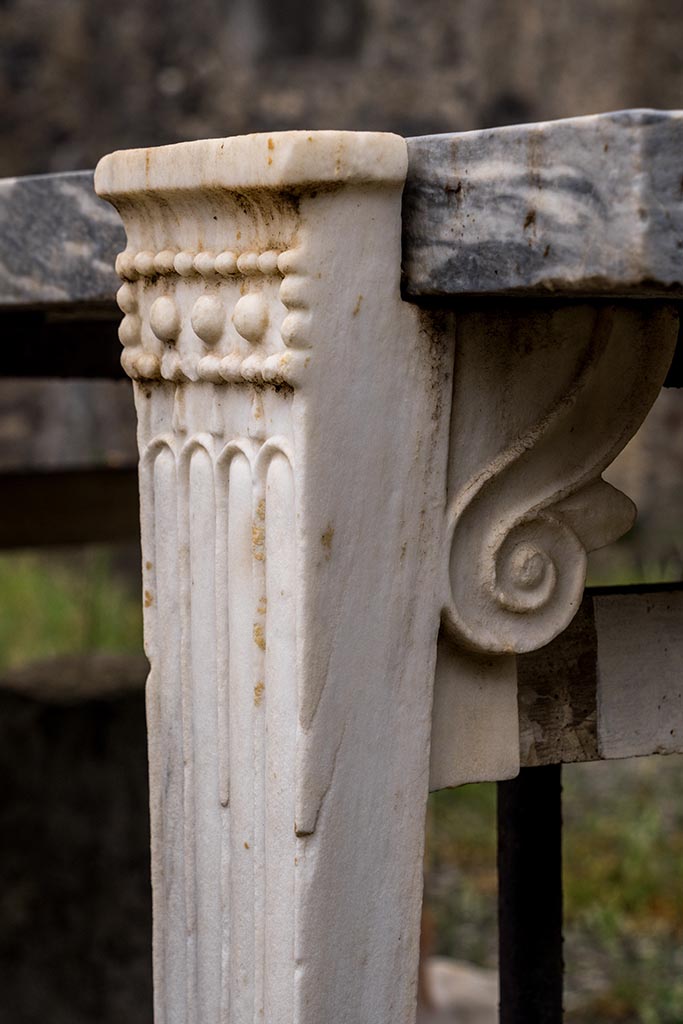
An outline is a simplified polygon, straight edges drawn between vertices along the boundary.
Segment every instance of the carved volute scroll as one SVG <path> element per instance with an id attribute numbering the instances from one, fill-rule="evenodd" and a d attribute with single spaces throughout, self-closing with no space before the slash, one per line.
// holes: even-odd
<path id="1" fill-rule="evenodd" d="M 602 472 L 634 434 L 657 395 L 672 358 L 679 323 L 675 306 L 664 304 L 509 304 L 501 310 L 464 313 L 458 321 L 452 422 L 448 536 L 450 594 L 443 609 L 446 632 L 468 649 L 485 653 L 522 653 L 545 645 L 568 625 L 578 608 L 585 583 L 586 553 L 617 539 L 631 527 L 636 511 L 631 501 L 600 478 Z"/>
<path id="2" fill-rule="evenodd" d="M 97 168 L 97 190 L 119 208 L 127 231 L 127 249 L 119 256 L 122 363 L 134 381 L 139 428 L 146 649 L 152 666 L 147 689 L 151 796 L 156 1024 L 408 1024 L 414 1020 L 432 690 L 439 611 L 452 353 L 436 318 L 400 300 L 400 209 L 407 162 L 406 141 L 392 135 L 296 132 L 194 143 L 109 156 Z"/>

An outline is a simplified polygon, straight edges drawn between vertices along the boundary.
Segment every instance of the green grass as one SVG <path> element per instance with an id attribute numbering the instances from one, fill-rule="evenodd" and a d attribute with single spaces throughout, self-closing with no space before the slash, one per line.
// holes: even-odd
<path id="1" fill-rule="evenodd" d="M 586 586 L 615 586 L 678 582 L 682 577 L 682 556 L 678 550 L 674 551 L 667 557 L 644 557 L 629 544 L 628 536 L 622 540 L 606 548 L 596 550 L 589 555 Z"/>
<path id="2" fill-rule="evenodd" d="M 24 662 L 66 653 L 97 650 L 140 651 L 142 642 L 140 599 L 123 580 L 112 572 L 112 556 L 106 549 L 92 548 L 68 554 L 50 555 L 37 553 L 3 554 L 0 558 L 0 668 L 11 667 Z"/>
<path id="3" fill-rule="evenodd" d="M 623 1021 L 629 1024 L 679 1024 L 683 1019 L 683 801 L 683 757 L 653 757 L 628 761 L 565 768 L 565 887 L 568 978 L 575 1008 L 567 1019 L 573 1022 Z M 591 983 L 598 989 L 592 996 Z"/>
<path id="4" fill-rule="evenodd" d="M 683 757 L 653 757 L 628 761 L 564 767 L 564 861 L 566 990 L 567 1024 L 681 1024 L 683 1013 Z M 426 867 L 426 901 L 435 931 L 435 952 L 492 967 L 496 959 L 495 786 L 482 785 L 434 794 L 430 799 Z"/>
<path id="5" fill-rule="evenodd" d="M 489 783 L 433 793 L 428 808 L 425 867 L 425 900 L 433 932 L 433 952 L 489 966 L 495 963 L 497 946 L 496 808 L 496 786 Z"/>

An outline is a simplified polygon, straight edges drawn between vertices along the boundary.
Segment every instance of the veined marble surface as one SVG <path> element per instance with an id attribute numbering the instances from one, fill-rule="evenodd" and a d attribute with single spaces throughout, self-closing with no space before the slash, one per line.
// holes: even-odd
<path id="1" fill-rule="evenodd" d="M 409 170 L 403 202 L 403 292 L 409 298 L 470 295 L 591 296 L 679 296 L 683 290 L 683 111 L 632 110 L 555 121 L 409 139 Z"/>
<path id="2" fill-rule="evenodd" d="M 11 307 L 83 303 L 113 303 L 117 282 L 114 266 L 115 254 L 125 246 L 125 235 L 119 218 L 109 205 L 95 196 L 92 170 L 71 173 L 4 179 L 0 181 L 0 307 Z"/>
<path id="3" fill-rule="evenodd" d="M 673 297 L 683 295 L 683 112 L 631 110 L 572 119 L 408 139 L 409 167 L 403 201 L 403 291 L 406 298 L 497 295 Z M 118 284 L 112 268 L 116 254 L 125 248 L 125 236 L 114 212 L 94 194 L 91 171 L 0 180 L 0 307 L 112 302 Z"/>

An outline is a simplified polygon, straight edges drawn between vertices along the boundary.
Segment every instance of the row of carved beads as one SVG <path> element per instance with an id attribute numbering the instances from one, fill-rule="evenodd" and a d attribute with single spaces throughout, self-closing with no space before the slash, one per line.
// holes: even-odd
<path id="1" fill-rule="evenodd" d="M 163 351 L 149 350 L 143 342 L 143 320 L 139 306 L 138 286 L 126 280 L 117 293 L 118 305 L 125 314 L 119 328 L 119 336 L 124 348 L 122 364 L 129 375 L 138 379 L 164 379 L 173 381 L 204 380 L 219 383 L 257 382 L 295 385 L 299 370 L 305 366 L 307 359 L 294 359 L 289 351 L 264 352 L 263 347 L 270 324 L 271 311 L 267 297 L 259 292 L 252 292 L 239 298 L 233 307 L 230 319 L 236 332 L 254 347 L 250 355 L 236 349 L 226 352 L 222 346 L 228 323 L 229 309 L 218 294 L 201 294 L 194 301 L 189 318 L 192 332 L 206 347 L 203 355 L 192 350 L 182 353 L 183 318 L 180 305 L 171 294 L 158 295 L 149 307 L 148 318 L 149 327 L 156 338 L 170 347 Z M 307 321 L 304 306 L 305 279 L 295 276 L 283 280 L 280 291 L 287 285 L 284 296 L 298 307 L 288 313 L 280 326 L 278 334 L 285 345 L 302 343 Z"/>
<path id="2" fill-rule="evenodd" d="M 268 302 L 264 296 L 252 293 L 239 298 L 232 311 L 231 320 L 236 332 L 247 341 L 255 346 L 262 342 L 269 326 L 270 318 Z M 216 346 L 223 338 L 227 324 L 227 312 L 221 300 L 216 295 L 201 295 L 195 300 L 190 316 L 190 323 L 193 331 L 200 340 L 210 347 Z M 156 297 L 150 308 L 149 317 L 151 330 L 159 341 L 174 344 L 182 332 L 182 318 L 177 303 L 170 295 Z M 137 297 L 129 284 L 124 284 L 117 294 L 118 305 L 125 314 L 119 328 L 119 336 L 124 347 L 139 344 L 141 340 L 142 322 L 138 312 Z M 280 326 L 280 336 L 286 347 L 307 347 L 306 331 L 307 323 L 303 303 L 299 300 L 299 305 L 289 312 Z"/>
<path id="3" fill-rule="evenodd" d="M 166 275 L 177 274 L 182 277 L 197 275 L 204 277 L 227 277 L 237 275 L 271 275 L 284 272 L 280 265 L 287 254 L 270 249 L 264 252 L 248 251 L 239 254 L 229 249 L 221 252 L 178 250 L 167 249 L 157 253 L 146 251 L 135 253 L 124 251 L 116 257 L 116 272 L 122 279 L 132 281 L 142 278 L 149 278 Z"/>
<path id="4" fill-rule="evenodd" d="M 299 385 L 310 357 L 307 353 L 290 351 L 278 352 L 265 356 L 257 354 L 243 358 L 234 352 L 223 358 L 207 355 L 187 366 L 176 353 L 160 356 L 136 347 L 124 349 L 121 359 L 122 366 L 128 375 L 134 379 L 149 380 L 164 380 L 180 383 L 197 380 L 220 384 L 259 384 L 295 387 Z"/>
<path id="5" fill-rule="evenodd" d="M 217 295 L 203 294 L 195 300 L 189 317 L 192 329 L 199 339 L 209 346 L 216 346 L 223 336 L 227 322 L 227 313 L 223 303 Z M 252 293 L 240 297 L 233 308 L 231 319 L 237 333 L 252 344 L 261 342 L 269 326 L 269 309 L 267 299 L 263 295 Z M 161 295 L 154 300 L 149 310 L 149 321 L 152 332 L 162 342 L 173 343 L 179 338 L 182 328 L 182 317 L 178 304 L 170 295 Z M 120 340 L 124 346 L 139 344 L 141 337 L 141 320 L 138 314 L 137 296 L 129 283 L 124 283 L 117 293 L 117 301 L 121 310 L 126 314 L 119 328 Z"/>

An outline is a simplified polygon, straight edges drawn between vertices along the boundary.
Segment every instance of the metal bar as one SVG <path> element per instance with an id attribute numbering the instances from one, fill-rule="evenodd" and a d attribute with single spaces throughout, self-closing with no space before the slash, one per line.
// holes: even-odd
<path id="1" fill-rule="evenodd" d="M 499 949 L 500 955 L 500 1024 L 561 1024 L 563 1017 L 562 892 L 562 847 L 561 764 L 522 770 L 516 779 L 498 784 Z"/>

